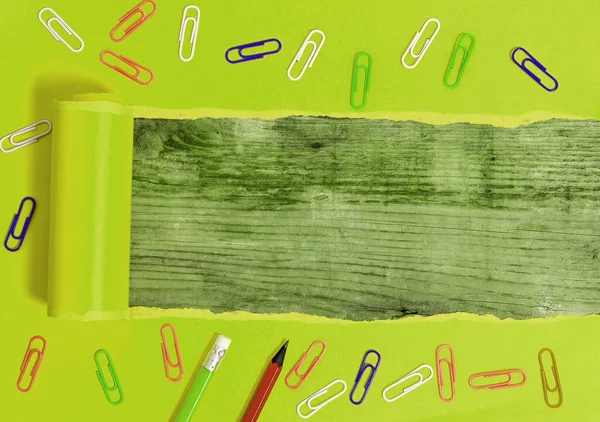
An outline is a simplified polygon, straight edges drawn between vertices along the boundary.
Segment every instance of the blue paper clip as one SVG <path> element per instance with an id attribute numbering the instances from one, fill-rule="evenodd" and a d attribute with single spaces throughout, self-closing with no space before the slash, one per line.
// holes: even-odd
<path id="1" fill-rule="evenodd" d="M 29 197 L 25 197 L 21 202 L 18 212 L 14 216 L 12 221 L 11 226 L 5 239 L 4 245 L 6 249 L 12 252 L 18 251 L 21 247 L 28 229 L 36 207 L 36 202 L 33 198 Z M 32 207 L 29 216 L 27 216 L 23 225 L 21 232 L 18 236 L 15 234 L 15 230 L 23 209 L 24 205 L 28 201 L 32 201 Z M 9 241 L 12 239 L 17 240 L 18 244 L 15 248 L 9 247 Z"/>
<path id="2" fill-rule="evenodd" d="M 363 403 L 369 390 L 371 386 L 372 381 L 377 371 L 381 361 L 381 355 L 376 351 L 371 349 L 366 352 L 361 363 L 359 370 L 356 377 L 354 386 L 350 394 L 350 400 L 354 405 L 358 405 Z M 371 372 L 369 378 L 365 385 L 364 389 L 364 393 L 359 401 L 355 401 L 353 398 L 354 393 L 363 375 L 368 368 Z M 368 355 L 372 353 L 377 356 L 377 362 L 374 367 L 372 364 L 366 362 Z"/>
<path id="3" fill-rule="evenodd" d="M 512 52 L 511 57 L 514 63 L 520 68 L 531 78 L 535 81 L 548 92 L 553 92 L 557 90 L 559 84 L 557 80 L 551 75 L 547 71 L 545 67 L 526 50 L 521 47 L 516 47 Z M 551 79 L 555 84 L 554 88 L 549 88 L 542 83 L 539 77 L 538 77 L 531 71 L 526 67 L 526 62 L 530 62 Z M 519 62 L 515 59 L 515 54 L 519 51 L 523 51 L 528 57 Z"/>
<path id="4" fill-rule="evenodd" d="M 246 44 L 235 46 L 228 49 L 225 54 L 225 58 L 229 63 L 234 64 L 260 59 L 264 58 L 267 55 L 276 54 L 281 50 L 282 46 L 281 42 L 278 39 L 273 38 Z M 276 50 L 259 53 L 254 54 L 244 55 L 243 50 L 255 47 L 259 47 L 272 42 L 276 42 L 278 46 Z M 235 60 L 231 60 L 229 57 L 230 52 L 237 51 L 241 59 Z"/>

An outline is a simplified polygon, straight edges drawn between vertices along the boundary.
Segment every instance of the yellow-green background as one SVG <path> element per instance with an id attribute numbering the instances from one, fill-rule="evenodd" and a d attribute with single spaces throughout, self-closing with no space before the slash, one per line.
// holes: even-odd
<path id="1" fill-rule="evenodd" d="M 75 1 L 71 0 L 3 1 L 0 10 L 2 105 L 0 133 L 4 135 L 40 119 L 51 119 L 53 98 L 69 99 L 72 94 L 112 91 L 132 105 L 172 109 L 209 108 L 228 110 L 221 115 L 260 115 L 268 111 L 292 110 L 337 115 L 351 112 L 348 101 L 353 54 L 367 50 L 374 59 L 371 91 L 366 109 L 372 117 L 390 114 L 439 122 L 465 120 L 512 125 L 534 118 L 561 116 L 598 118 L 600 66 L 597 20 L 600 4 L 595 0 L 566 2 L 533 0 L 485 1 L 322 1 L 215 1 L 196 3 L 203 10 L 195 59 L 189 63 L 180 62 L 177 53 L 181 12 L 188 1 L 158 0 L 158 13 L 124 43 L 114 44 L 107 35 L 119 17 L 136 4 L 135 0 Z M 287 316 L 211 315 L 206 312 L 133 309 L 130 321 L 96 322 L 70 322 L 46 318 L 45 296 L 51 138 L 47 137 L 34 145 L 8 155 L 0 154 L 1 193 L 0 214 L 3 236 L 22 197 L 33 196 L 39 204 L 24 246 L 17 254 L 0 249 L 0 281 L 2 338 L 0 388 L 3 420 L 167 421 L 193 371 L 217 331 L 233 338 L 233 343 L 206 394 L 194 420 L 237 421 L 267 360 L 286 337 L 291 339 L 285 373 L 314 338 L 323 339 L 329 347 L 323 360 L 300 391 L 290 391 L 280 381 L 265 409 L 260 421 L 297 420 L 295 405 L 333 379 L 342 378 L 351 385 L 363 353 L 371 347 L 381 352 L 383 361 L 365 404 L 353 407 L 345 395 L 311 418 L 316 421 L 588 421 L 597 420 L 600 410 L 595 384 L 600 374 L 597 352 L 600 317 L 523 321 L 501 321 L 464 315 L 407 319 L 395 322 L 353 323 Z M 434 364 L 434 349 L 440 342 L 454 345 L 457 365 L 457 399 L 449 405 L 438 400 L 435 380 L 391 405 L 380 398 L 383 388 L 422 363 Z M 543 402 L 536 352 L 550 346 L 556 353 L 564 391 L 565 403 L 558 411 L 547 408 Z M 478 43 L 459 90 L 448 90 L 441 82 L 454 43 L 460 32 L 474 34 Z M 167 321 L 177 327 L 187 376 L 178 385 L 167 381 L 163 373 L 159 329 Z M 93 354 L 99 347 L 110 351 L 126 394 L 124 405 L 113 407 L 106 402 L 95 374 Z M 518 367 L 530 374 L 525 387 L 498 391 L 471 391 L 466 378 L 474 372 Z M 37 334 L 45 336 L 49 345 L 33 391 L 23 394 L 14 387 L 28 339 Z M 328 38 L 315 64 L 298 83 L 287 80 L 286 69 L 309 31 L 316 28 L 323 30 Z M 153 69 L 156 79 L 150 87 L 141 87 L 99 63 L 98 54 L 105 48 L 123 54 Z M 549 95 L 510 62 L 509 52 L 520 45 L 536 56 L 561 83 L 558 92 Z M 52 6 L 86 42 L 84 51 L 76 55 L 53 39 L 36 18 L 39 8 Z M 399 60 L 414 34 L 429 16 L 440 19 L 441 31 L 417 69 L 405 70 Z M 284 46 L 280 53 L 255 62 L 231 65 L 223 59 L 228 47 L 271 37 L 279 38 Z M 137 114 L 151 114 L 148 108 L 137 108 Z"/>

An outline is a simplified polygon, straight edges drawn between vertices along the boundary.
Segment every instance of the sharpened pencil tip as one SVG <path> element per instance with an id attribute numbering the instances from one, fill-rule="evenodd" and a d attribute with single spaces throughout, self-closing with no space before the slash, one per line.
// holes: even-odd
<path id="1" fill-rule="evenodd" d="M 286 354 L 288 343 L 289 345 L 289 340 L 286 340 L 286 341 L 273 358 L 271 362 L 276 363 L 280 366 L 283 366 L 284 359 Z"/>

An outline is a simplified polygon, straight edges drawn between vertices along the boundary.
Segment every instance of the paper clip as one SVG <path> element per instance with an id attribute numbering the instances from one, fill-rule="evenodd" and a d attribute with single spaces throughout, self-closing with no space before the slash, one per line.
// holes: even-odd
<path id="1" fill-rule="evenodd" d="M 266 55 L 270 55 L 278 53 L 282 49 L 282 45 L 279 40 L 274 38 L 263 40 L 251 43 L 240 45 L 229 48 L 225 53 L 225 57 L 228 62 L 234 64 L 255 60 L 264 58 Z M 263 46 L 268 43 L 276 43 L 278 47 L 274 50 L 258 53 L 245 55 L 242 50 Z M 231 60 L 229 57 L 230 52 L 237 51 L 237 53 L 241 58 L 236 60 Z"/>
<path id="2" fill-rule="evenodd" d="M 50 133 L 52 129 L 51 123 L 47 120 L 41 120 L 32 124 L 7 135 L 0 139 L 0 150 L 5 153 L 13 152 L 19 149 L 36 142 L 40 138 Z M 48 127 L 42 134 L 35 135 L 28 139 L 18 142 L 13 139 L 20 135 L 30 132 L 35 131 L 39 125 L 47 123 Z M 4 149 L 2 145 L 7 138 L 13 147 L 8 149 Z"/>
<path id="3" fill-rule="evenodd" d="M 477 390 L 482 389 L 488 389 L 492 390 L 517 387 L 524 385 L 526 382 L 527 377 L 524 371 L 519 369 L 512 369 L 510 370 L 505 370 L 482 373 L 475 374 L 470 377 L 468 381 L 470 387 Z M 507 376 L 509 379 L 495 383 L 477 386 L 472 384 L 474 380 L 481 377 L 486 379 L 498 376 Z M 517 374 L 518 373 L 523 376 L 522 382 L 510 384 L 513 378 L 513 374 Z"/>
<path id="4" fill-rule="evenodd" d="M 177 382 L 181 380 L 184 374 L 183 364 L 182 359 L 180 354 L 180 350 L 175 328 L 172 324 L 166 323 L 161 328 L 161 333 L 162 341 L 161 346 L 163 357 L 165 372 L 167 379 L 173 382 Z M 167 341 L 165 332 L 167 327 L 171 329 L 173 337 L 175 351 L 177 362 L 173 363 L 169 354 L 167 345 Z M 175 368 L 179 369 L 179 375 L 175 378 L 171 377 L 170 370 Z"/>
<path id="5" fill-rule="evenodd" d="M 526 50 L 522 47 L 518 47 L 513 50 L 511 55 L 512 61 L 528 75 L 532 79 L 547 91 L 552 93 L 558 89 L 558 82 L 552 75 L 548 73 L 546 68 Z M 527 68 L 526 63 L 531 62 L 535 66 L 552 80 L 555 84 L 553 88 L 549 88 L 542 83 L 539 77 L 538 77 L 531 71 Z M 518 51 L 524 52 L 528 57 L 519 62 L 515 58 L 515 56 Z"/>
<path id="6" fill-rule="evenodd" d="M 296 81 L 303 77 L 302 76 L 307 68 L 312 66 L 317 56 L 325 41 L 325 35 L 322 31 L 318 30 L 312 30 L 309 34 L 302 45 L 300 49 L 288 68 L 287 73 L 288 78 L 293 81 Z M 303 67 L 300 73 L 297 77 L 291 77 L 291 71 L 295 63 L 299 62 L 305 50 L 310 44 L 312 46 L 312 50 L 309 57 L 307 61 Z M 322 39 L 317 47 L 316 43 L 310 39 L 313 33 L 317 33 L 321 35 Z"/>
<path id="7" fill-rule="evenodd" d="M 119 19 L 119 23 L 110 31 L 110 38 L 115 42 L 122 42 L 134 32 L 138 28 L 154 15 L 157 9 L 156 3 L 152 0 L 144 0 L 137 5 Z M 132 24 L 124 29 L 123 36 L 116 38 L 114 34 L 136 14 L 140 14 L 139 19 L 135 20 Z M 154 5 L 151 12 L 147 14 L 142 8 L 146 3 Z"/>
<path id="8" fill-rule="evenodd" d="M 411 372 L 396 382 L 387 387 L 383 392 L 382 395 L 385 401 L 392 402 L 400 398 L 414 390 L 427 382 L 432 379 L 434 372 L 432 367 L 428 365 L 424 364 L 415 369 Z M 386 395 L 387 391 L 397 386 L 410 379 L 411 378 L 418 378 L 417 382 L 403 389 L 401 393 L 389 399 Z M 429 375 L 425 378 L 421 372 L 422 369 L 426 369 L 429 371 Z"/>
<path id="9" fill-rule="evenodd" d="M 306 399 L 299 403 L 296 409 L 298 414 L 301 418 L 306 419 L 310 417 L 326 405 L 339 397 L 344 394 L 347 389 L 347 385 L 342 379 L 337 379 L 310 396 Z M 328 392 L 331 387 L 340 382 L 343 386 L 343 390 L 336 394 L 317 406 L 312 406 L 312 401 L 322 396 Z M 301 408 L 305 403 L 311 411 L 309 414 L 305 415 L 301 413 Z"/>
<path id="10" fill-rule="evenodd" d="M 444 82 L 445 86 L 449 88 L 454 88 L 458 87 L 460 81 L 463 73 L 469 60 L 475 45 L 475 38 L 471 35 L 467 33 L 460 35 L 458 39 L 448 67 L 445 75 Z M 456 59 L 460 52 L 462 52 L 462 58 L 460 62 L 460 66 L 456 77 L 456 81 L 452 84 L 449 83 L 450 74 L 454 68 Z M 464 38 L 468 38 L 470 42 L 467 48 L 461 44 Z"/>
<path id="11" fill-rule="evenodd" d="M 560 381 L 555 356 L 552 350 L 547 348 L 543 348 L 538 354 L 538 358 L 542 380 L 542 384 L 544 395 L 544 399 L 547 406 L 554 409 L 559 407 L 562 405 L 563 401 L 562 387 Z M 552 362 L 551 366 L 552 372 L 555 382 L 555 387 L 551 388 L 548 383 L 544 367 L 543 360 L 543 356 L 544 352 L 549 352 Z M 558 402 L 555 404 L 551 404 L 549 400 L 549 393 L 558 393 Z"/>
<path id="12" fill-rule="evenodd" d="M 110 404 L 115 405 L 121 404 L 124 400 L 124 396 L 118 377 L 114 368 L 113 362 L 108 352 L 104 349 L 100 349 L 95 353 L 94 358 L 96 365 L 97 369 L 96 374 L 99 380 L 106 398 Z M 109 371 L 113 382 L 113 386 L 108 386 L 106 379 L 100 365 L 99 358 L 101 354 L 105 355 L 107 362 Z M 111 398 L 110 393 L 118 390 L 119 394 L 119 400 L 114 402 Z"/>
<path id="13" fill-rule="evenodd" d="M 31 197 L 25 197 L 21 202 L 19 208 L 17 212 L 14 216 L 9 230 L 7 235 L 5 239 L 4 245 L 7 250 L 11 252 L 17 252 L 21 247 L 24 241 L 25 236 L 27 232 L 36 207 L 36 201 Z M 32 204 L 31 210 L 28 216 L 26 217 L 20 234 L 18 236 L 15 232 L 18 222 L 21 216 L 21 213 L 26 202 L 30 201 Z M 9 246 L 9 241 L 13 239 L 19 243 L 15 248 Z"/>
<path id="14" fill-rule="evenodd" d="M 367 53 L 361 52 L 356 55 L 354 61 L 353 67 L 352 86 L 350 101 L 352 107 L 357 110 L 361 110 L 365 107 L 367 98 L 367 93 L 369 92 L 370 84 L 370 79 L 372 63 L 372 57 Z M 362 101 L 360 105 L 356 105 L 354 99 L 356 92 L 357 94 L 358 89 L 359 71 L 363 68 L 365 75 L 365 80 L 364 84 L 362 97 Z M 368 61 L 368 65 L 359 65 L 358 63 L 361 56 L 367 57 Z"/>
<path id="15" fill-rule="evenodd" d="M 82 51 L 85 45 L 84 42 L 78 34 L 51 8 L 45 7 L 40 10 L 38 14 L 39 20 L 58 42 L 62 42 L 68 48 L 73 52 L 77 53 Z M 54 20 L 66 31 L 67 35 L 75 37 L 82 45 L 77 49 L 73 48 L 65 39 L 61 37 L 51 25 Z M 42 18 L 42 14 L 46 11 L 53 13 L 53 17 L 51 17 L 46 21 Z"/>
<path id="16" fill-rule="evenodd" d="M 154 76 L 150 69 L 139 64 L 124 56 L 120 56 L 109 50 L 105 50 L 101 52 L 100 57 L 101 62 L 110 68 L 115 70 L 121 74 L 141 85 L 145 86 L 149 85 L 153 82 Z M 117 65 L 113 65 L 104 60 L 104 55 L 111 55 L 132 68 L 135 73 L 130 73 L 124 70 Z M 140 77 L 142 73 L 142 70 L 148 73 L 150 77 L 148 81 L 142 81 Z"/>
<path id="17" fill-rule="evenodd" d="M 410 45 L 404 53 L 402 57 L 402 63 L 404 67 L 408 69 L 412 69 L 416 67 L 426 52 L 439 31 L 441 26 L 439 21 L 434 18 L 429 18 L 422 27 L 416 34 L 412 40 Z M 421 50 L 418 54 L 415 54 L 413 50 L 426 28 L 429 22 L 435 22 L 437 27 L 435 31 L 431 37 L 427 39 Z M 406 55 L 409 54 L 417 61 L 412 65 L 407 65 L 405 61 Z"/>
<path id="18" fill-rule="evenodd" d="M 365 399 L 375 375 L 381 362 L 381 355 L 376 351 L 371 349 L 366 352 L 364 356 L 358 371 L 353 388 L 350 394 L 350 401 L 355 405 L 359 405 L 364 402 Z M 364 393 L 359 401 L 355 401 L 353 397 L 354 394 L 364 373 L 365 373 L 367 369 L 370 369 L 370 374 L 364 388 Z M 371 353 L 377 355 L 377 363 L 374 365 L 365 362 Z"/>
<path id="19" fill-rule="evenodd" d="M 29 392 L 33 386 L 40 366 L 45 353 L 46 345 L 46 340 L 41 336 L 33 336 L 30 340 L 22 363 L 20 369 L 20 375 L 17 382 L 17 388 L 22 392 Z M 21 385 L 24 377 L 27 372 L 26 370 L 31 360 L 34 355 L 38 355 L 35 364 L 30 372 L 30 380 L 28 386 L 25 388 Z M 35 340 L 39 340 L 43 343 L 42 348 L 32 348 L 32 345 Z"/>
<path id="20" fill-rule="evenodd" d="M 438 391 L 440 399 L 446 402 L 452 402 L 455 397 L 455 391 L 456 375 L 454 353 L 452 347 L 446 344 L 441 344 L 436 350 L 436 367 L 437 371 Z M 442 366 L 444 362 L 448 365 L 450 373 L 451 396 L 447 398 L 444 396 L 443 389 L 443 381 Z M 444 349 L 448 349 L 450 352 L 450 359 L 444 358 L 440 358 L 441 350 Z"/>
<path id="21" fill-rule="evenodd" d="M 294 367 L 290 371 L 287 375 L 285 379 L 285 384 L 291 389 L 297 389 L 302 386 L 302 385 L 308 376 L 323 356 L 326 350 L 326 346 L 324 342 L 320 340 L 315 340 L 308 349 L 301 357 Z M 304 373 L 301 375 L 298 371 L 312 350 L 317 344 L 322 345 L 322 349 L 320 353 L 314 358 L 312 362 Z M 293 375 L 298 376 L 299 382 L 293 386 L 290 382 L 290 378 Z"/>
<path id="22" fill-rule="evenodd" d="M 197 37 L 199 26 L 201 14 L 200 10 L 197 6 L 189 5 L 184 8 L 179 38 L 179 57 L 182 61 L 187 62 L 191 61 L 193 59 L 195 52 Z M 190 37 L 191 49 L 191 55 L 187 58 L 183 58 L 183 50 L 185 30 L 186 30 L 188 21 L 191 21 L 193 26 L 192 32 Z M 190 16 L 186 16 L 188 9 L 195 10 L 197 14 L 197 17 Z"/>

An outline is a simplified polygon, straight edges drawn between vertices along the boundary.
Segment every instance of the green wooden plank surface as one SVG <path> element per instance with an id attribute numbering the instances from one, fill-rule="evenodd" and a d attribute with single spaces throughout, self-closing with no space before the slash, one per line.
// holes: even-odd
<path id="1" fill-rule="evenodd" d="M 394 319 L 409 314 L 428 315 L 460 311 L 516 318 L 598 313 L 600 309 L 599 213 L 600 195 L 600 121 L 549 120 L 511 129 L 463 123 L 436 126 L 417 122 L 316 117 L 288 117 L 275 120 L 216 118 L 190 120 L 136 119 L 133 177 L 130 305 L 139 306 L 204 308 L 217 312 L 243 310 L 260 313 L 296 312 L 355 320 Z"/>

